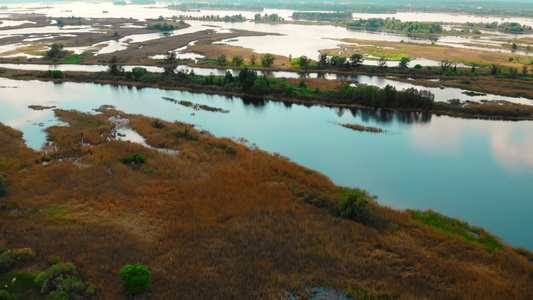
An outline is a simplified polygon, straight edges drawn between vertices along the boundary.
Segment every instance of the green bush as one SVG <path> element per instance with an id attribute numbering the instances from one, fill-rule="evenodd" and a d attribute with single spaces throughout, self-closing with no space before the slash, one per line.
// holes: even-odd
<path id="1" fill-rule="evenodd" d="M 164 128 L 164 124 L 158 120 L 156 120 L 152 123 L 152 127 L 159 129 L 160 129 Z"/>
<path id="2" fill-rule="evenodd" d="M 347 219 L 358 220 L 364 215 L 366 208 L 367 201 L 363 192 L 359 189 L 346 189 L 341 192 L 342 194 L 338 206 L 339 212 L 342 217 Z"/>
<path id="3" fill-rule="evenodd" d="M 128 164 L 146 163 L 146 159 L 143 155 L 139 154 L 135 154 L 131 156 L 127 156 L 123 157 L 123 163 Z"/>
<path id="4" fill-rule="evenodd" d="M 136 265 L 127 265 L 120 270 L 120 276 L 123 282 L 123 286 L 126 290 L 128 294 L 135 295 L 139 293 L 148 287 L 150 283 L 150 272 L 147 267 L 140 265 L 142 264 L 137 263 Z"/>
<path id="5" fill-rule="evenodd" d="M 34 281 L 35 285 L 39 287 L 41 293 L 48 294 L 46 298 L 48 300 L 71 299 L 83 299 L 92 297 L 96 291 L 96 286 L 90 282 L 86 285 L 76 277 L 76 266 L 69 262 L 67 263 L 59 263 L 52 266 L 47 270 L 38 274 Z"/>
<path id="6" fill-rule="evenodd" d="M 229 146 L 227 147 L 226 147 L 224 151 L 229 154 L 235 154 L 236 152 L 237 151 L 233 148 L 235 147 Z"/>
<path id="7" fill-rule="evenodd" d="M 48 260 L 48 262 L 50 265 L 54 265 L 60 263 L 61 261 L 60 257 L 56 256 L 50 256 Z"/>
<path id="8" fill-rule="evenodd" d="M 76 268 L 73 263 L 67 262 L 69 263 L 59 263 L 54 265 L 47 270 L 38 274 L 34 282 L 40 289 L 41 293 L 48 293 L 56 289 L 58 283 L 54 280 L 60 276 L 71 275 L 76 275 Z"/>
<path id="9" fill-rule="evenodd" d="M 14 267 L 25 263 L 30 261 L 35 258 L 35 254 L 33 250 L 29 248 L 19 248 L 21 249 L 16 249 L 4 251 L 0 256 L 0 274 L 8 271 Z"/>

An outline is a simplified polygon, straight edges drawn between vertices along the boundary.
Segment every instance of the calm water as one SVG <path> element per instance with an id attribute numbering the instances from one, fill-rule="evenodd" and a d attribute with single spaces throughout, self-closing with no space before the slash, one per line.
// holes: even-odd
<path id="1" fill-rule="evenodd" d="M 32 147 L 39 149 L 45 138 L 40 122 L 44 127 L 58 123 L 51 110 L 35 111 L 26 107 L 31 104 L 54 105 L 62 109 L 92 110 L 103 104 L 110 104 L 125 112 L 147 115 L 171 121 L 177 120 L 194 124 L 200 129 L 205 129 L 218 136 L 243 137 L 264 150 L 279 153 L 298 163 L 326 174 L 338 185 L 361 187 L 379 196 L 379 202 L 397 208 L 432 209 L 486 228 L 516 246 L 533 247 L 533 122 L 511 122 L 455 119 L 451 118 L 364 110 L 356 110 L 284 104 L 280 102 L 262 101 L 148 88 L 142 89 L 92 84 L 66 83 L 61 84 L 33 81 L 26 82 L 0 79 L 0 121 L 23 131 L 25 140 Z M 164 96 L 222 108 L 231 112 L 226 114 L 194 110 L 163 100 Z M 334 124 L 335 123 L 355 123 L 383 128 L 390 133 L 378 134 L 352 131 Z"/>

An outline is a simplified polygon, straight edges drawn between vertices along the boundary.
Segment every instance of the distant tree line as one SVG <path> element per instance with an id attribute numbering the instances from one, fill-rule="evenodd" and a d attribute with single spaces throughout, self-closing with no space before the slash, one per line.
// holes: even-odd
<path id="1" fill-rule="evenodd" d="M 334 21 L 341 20 L 352 19 L 352 11 L 344 11 L 342 12 L 293 12 L 292 17 L 293 20 L 300 20 L 321 21 Z"/>
<path id="2" fill-rule="evenodd" d="M 221 17 L 217 15 L 191 16 L 187 16 L 181 15 L 178 18 L 181 20 L 194 20 L 207 21 L 228 22 L 234 23 L 237 22 L 244 22 L 246 21 L 246 17 L 241 14 L 237 15 L 233 15 L 231 16 L 227 15 L 223 17 Z"/>
<path id="3" fill-rule="evenodd" d="M 170 24 L 166 23 L 160 23 L 148 24 L 146 28 L 151 30 L 170 31 L 175 29 L 174 25 Z"/>
<path id="4" fill-rule="evenodd" d="M 281 17 L 277 14 L 266 14 L 262 15 L 258 13 L 254 16 L 254 20 L 256 21 L 271 22 L 277 22 L 284 21 L 284 18 Z"/>
<path id="5" fill-rule="evenodd" d="M 227 91 L 244 93 L 257 96 L 272 95 L 278 98 L 288 97 L 305 101 L 320 100 L 328 103 L 341 104 L 355 104 L 378 108 L 403 108 L 426 109 L 431 108 L 434 102 L 434 96 L 430 91 L 418 90 L 413 88 L 399 91 L 390 85 L 382 89 L 374 86 L 356 86 L 344 85 L 336 91 L 330 90 L 324 90 L 308 88 L 305 82 L 301 81 L 296 87 L 285 81 L 264 76 L 258 76 L 256 72 L 245 67 L 239 72 L 238 76 L 234 76 L 228 71 L 224 77 L 217 77 L 213 75 L 205 76 L 195 75 L 193 70 L 178 69 L 174 66 L 165 67 L 163 73 L 148 72 L 145 68 L 139 67 L 134 68 L 130 71 L 125 71 L 112 63 L 106 73 L 101 73 L 97 76 L 106 79 L 110 74 L 116 79 L 124 78 L 128 80 L 168 87 L 186 86 L 190 87 L 198 85 L 208 86 L 213 90 L 222 89 Z"/>
<path id="6" fill-rule="evenodd" d="M 196 2 L 185 2 L 187 3 L 182 3 L 168 6 L 171 9 L 175 9 L 186 12 L 192 9 L 213 8 L 229 9 L 236 10 L 246 10 L 259 11 L 263 11 L 263 5 L 254 3 L 243 3 L 239 4 L 229 3 L 218 3 Z"/>
<path id="7" fill-rule="evenodd" d="M 490 29 L 497 29 L 510 32 L 521 32 L 528 31 L 532 29 L 531 26 L 523 25 L 519 23 L 513 22 L 506 22 L 502 23 L 494 22 L 489 22 L 485 23 L 481 22 L 467 22 L 466 25 L 470 27 L 478 27 Z"/>
<path id="8" fill-rule="evenodd" d="M 387 29 L 397 31 L 401 31 L 413 33 L 439 33 L 443 31 L 442 26 L 436 23 L 426 23 L 407 21 L 409 22 L 403 22 L 400 20 L 392 18 L 370 18 L 368 19 L 363 19 L 351 21 L 346 24 L 349 27 L 356 27 L 368 29 Z"/>

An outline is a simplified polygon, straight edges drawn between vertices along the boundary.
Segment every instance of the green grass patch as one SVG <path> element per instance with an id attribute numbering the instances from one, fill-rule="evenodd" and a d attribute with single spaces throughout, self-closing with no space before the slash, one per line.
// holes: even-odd
<path id="1" fill-rule="evenodd" d="M 35 297 L 38 297 L 38 292 L 34 285 L 35 275 L 23 272 L 15 271 L 14 272 L 10 272 L 4 275 L 0 279 L 0 286 L 3 288 L 1 289 L 6 291 L 12 295 L 16 295 L 20 297 L 20 299 L 35 299 Z M 14 282 L 13 281 L 14 278 L 16 278 Z"/>
<path id="2" fill-rule="evenodd" d="M 63 63 L 70 64 L 78 64 L 81 58 L 81 55 L 71 55 L 63 60 Z"/>
<path id="3" fill-rule="evenodd" d="M 424 224 L 437 229 L 448 234 L 462 237 L 464 239 L 469 242 L 477 244 L 483 247 L 486 251 L 491 252 L 495 250 L 503 250 L 504 247 L 497 237 L 492 234 L 481 227 L 471 226 L 466 222 L 451 218 L 430 210 L 425 211 L 415 210 L 408 210 L 414 220 L 420 221 Z"/>
<path id="4" fill-rule="evenodd" d="M 385 54 L 382 56 L 388 59 L 395 60 L 401 60 L 403 58 L 410 58 L 410 56 L 399 54 Z"/>
<path id="5" fill-rule="evenodd" d="M 44 207 L 44 211 L 45 215 L 51 218 L 60 217 L 62 217 L 68 215 L 68 210 L 65 206 L 64 204 L 52 204 Z"/>

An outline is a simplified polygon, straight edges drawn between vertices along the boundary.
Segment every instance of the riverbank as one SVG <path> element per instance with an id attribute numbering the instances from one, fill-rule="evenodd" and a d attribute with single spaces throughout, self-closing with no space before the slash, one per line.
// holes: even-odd
<path id="1" fill-rule="evenodd" d="M 187 73 L 169 74 L 142 72 L 142 77 L 137 77 L 132 73 L 115 76 L 104 72 L 98 73 L 76 72 L 60 72 L 60 76 L 54 77 L 51 72 L 6 70 L 0 73 L 2 77 L 20 80 L 39 80 L 52 81 L 58 83 L 67 81 L 76 82 L 85 82 L 143 87 L 152 87 L 164 89 L 174 89 L 202 93 L 244 97 L 262 98 L 274 101 L 279 101 L 309 105 L 322 105 L 344 107 L 362 107 L 421 112 L 467 118 L 493 119 L 504 120 L 533 120 L 533 106 L 496 102 L 474 103 L 451 102 L 449 103 L 433 102 L 430 95 L 424 95 L 423 91 L 409 92 L 411 101 L 398 94 L 399 99 L 395 100 L 394 95 L 403 92 L 394 90 L 387 92 L 375 87 L 360 86 L 350 87 L 348 80 L 330 80 L 315 78 L 310 78 L 303 80 L 266 79 L 256 76 L 247 83 L 238 78 L 229 78 L 210 76 L 201 76 Z M 359 93 L 365 93 L 367 98 L 372 94 L 371 99 L 359 98 Z M 254 75 L 250 69 L 249 74 Z M 322 89 L 326 87 L 335 89 Z"/>
<path id="2" fill-rule="evenodd" d="M 5 179 L 5 197 L 0 197 L 0 223 L 3 229 L 0 245 L 10 248 L 30 247 L 37 253 L 36 264 L 45 264 L 52 255 L 76 263 L 80 280 L 93 282 L 98 288 L 97 296 L 102 298 L 125 299 L 117 272 L 123 265 L 139 262 L 152 271 L 152 281 L 146 295 L 159 299 L 194 296 L 202 298 L 241 296 L 245 298 L 288 298 L 289 294 L 305 296 L 314 288 L 326 287 L 356 298 L 366 296 L 387 299 L 412 299 L 426 297 L 471 299 L 481 297 L 504 298 L 509 294 L 526 299 L 533 295 L 531 281 L 533 270 L 529 250 L 517 250 L 498 241 L 494 247 L 479 239 L 470 240 L 446 229 L 448 222 L 432 215 L 398 211 L 380 205 L 365 192 L 335 186 L 327 177 L 275 155 L 256 149 L 252 150 L 231 140 L 216 138 L 187 124 L 125 114 L 108 107 L 95 114 L 58 110 L 55 115 L 69 126 L 54 126 L 46 130 L 55 149 L 47 153 L 34 151 L 24 146 L 20 132 L 0 124 L 0 155 L 11 159 L 0 159 L 0 173 Z M 112 119 L 128 120 L 127 126 L 141 135 L 153 147 L 179 150 L 177 157 L 133 143 L 116 141 Z M 342 214 L 341 199 L 355 199 L 363 209 L 353 216 Z M 145 162 L 124 164 L 123 157 L 141 154 Z M 424 217 L 439 219 L 439 230 L 425 225 Z M 28 268 L 15 271 L 31 277 L 33 270 Z M 475 228 L 476 236 L 491 237 L 485 232 Z"/>

